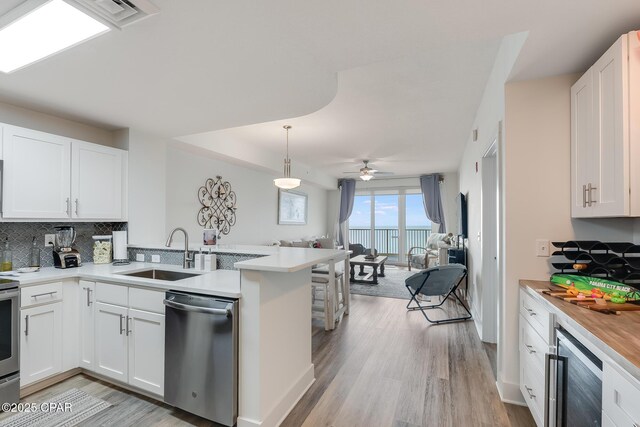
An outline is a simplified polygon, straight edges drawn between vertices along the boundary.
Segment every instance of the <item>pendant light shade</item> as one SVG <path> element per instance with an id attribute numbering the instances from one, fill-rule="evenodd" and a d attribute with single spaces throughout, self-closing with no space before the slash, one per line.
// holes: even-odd
<path id="1" fill-rule="evenodd" d="M 300 186 L 301 180 L 296 178 L 291 178 L 291 162 L 288 151 L 289 141 L 288 134 L 289 136 L 289 129 L 291 129 L 291 125 L 286 125 L 282 127 L 286 130 L 287 135 L 286 138 L 286 157 L 284 161 L 284 176 L 281 178 L 274 179 L 274 183 L 278 188 L 285 189 L 291 189 L 296 188 Z"/>

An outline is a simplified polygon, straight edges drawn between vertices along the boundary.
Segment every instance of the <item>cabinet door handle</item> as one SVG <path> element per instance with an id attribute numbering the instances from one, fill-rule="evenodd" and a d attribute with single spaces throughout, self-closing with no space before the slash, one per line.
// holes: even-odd
<path id="1" fill-rule="evenodd" d="M 533 389 L 525 385 L 525 388 L 530 398 L 536 398 L 536 395 L 532 393 Z"/>
<path id="2" fill-rule="evenodd" d="M 123 326 L 123 320 L 124 316 L 122 315 L 120 315 L 120 335 L 123 335 L 124 331 Z"/>
<path id="3" fill-rule="evenodd" d="M 90 296 L 91 289 L 87 287 L 86 288 L 82 288 L 86 290 L 86 293 L 87 297 L 86 301 L 88 308 L 92 303 Z"/>
<path id="4" fill-rule="evenodd" d="M 533 349 L 534 347 L 530 345 L 526 344 L 525 345 L 525 346 L 530 354 L 536 353 L 537 352 Z"/>
<path id="5" fill-rule="evenodd" d="M 128 315 L 126 318 L 126 335 L 129 336 L 132 331 L 129 328 L 130 317 Z"/>
<path id="6" fill-rule="evenodd" d="M 25 318 L 25 336 L 28 336 L 29 330 L 29 315 L 26 315 Z"/>
<path id="7" fill-rule="evenodd" d="M 597 201 L 593 199 L 592 191 L 597 190 L 597 187 L 593 187 L 591 183 L 589 183 L 588 188 L 588 192 L 589 206 L 593 205 L 592 204 L 597 202 Z"/>
<path id="8" fill-rule="evenodd" d="M 79 216 L 79 201 L 77 197 L 75 200 L 75 212 L 76 216 Z"/>
<path id="9" fill-rule="evenodd" d="M 71 217 L 71 211 L 70 198 L 66 198 L 66 210 L 67 216 Z"/>
<path id="10" fill-rule="evenodd" d="M 53 296 L 55 294 L 57 294 L 57 291 L 53 291 L 51 292 L 44 293 L 38 294 L 33 295 L 30 297 L 35 299 L 35 298 L 48 295 Z"/>
<path id="11" fill-rule="evenodd" d="M 586 208 L 587 206 L 587 197 L 586 195 L 587 191 L 587 187 L 588 186 L 584 185 L 582 187 L 583 204 L 583 208 Z"/>

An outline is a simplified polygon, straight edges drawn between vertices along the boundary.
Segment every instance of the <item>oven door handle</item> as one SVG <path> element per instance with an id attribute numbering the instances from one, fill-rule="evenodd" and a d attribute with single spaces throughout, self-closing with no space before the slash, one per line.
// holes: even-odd
<path id="1" fill-rule="evenodd" d="M 20 292 L 19 289 L 11 289 L 4 291 L 0 291 L 0 300 L 4 300 L 9 299 L 20 296 Z"/>

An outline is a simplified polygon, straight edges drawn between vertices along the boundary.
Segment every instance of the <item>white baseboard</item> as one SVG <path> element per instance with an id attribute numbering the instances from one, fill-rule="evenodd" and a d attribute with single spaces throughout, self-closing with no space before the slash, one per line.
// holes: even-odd
<path id="1" fill-rule="evenodd" d="M 519 384 L 515 383 L 509 383 L 497 381 L 496 385 L 500 397 L 503 402 L 516 405 L 523 406 L 527 406 L 525 401 L 520 390 Z"/>
<path id="2" fill-rule="evenodd" d="M 478 314 L 477 307 L 472 305 L 471 308 L 472 319 L 476 328 L 479 337 L 481 341 L 483 340 L 482 329 L 482 323 L 481 318 Z"/>
<path id="3" fill-rule="evenodd" d="M 282 397 L 278 403 L 269 411 L 261 421 L 239 416 L 237 420 L 237 427 L 275 427 L 280 425 L 295 406 L 315 381 L 314 372 L 314 366 L 312 363 L 308 368 Z"/>

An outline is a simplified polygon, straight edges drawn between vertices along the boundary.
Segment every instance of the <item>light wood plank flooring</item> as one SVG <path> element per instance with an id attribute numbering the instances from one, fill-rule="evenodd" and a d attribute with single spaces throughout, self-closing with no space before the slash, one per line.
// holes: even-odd
<path id="1" fill-rule="evenodd" d="M 407 301 L 403 300 L 353 295 L 352 300 L 352 315 L 345 317 L 334 332 L 324 332 L 322 321 L 313 321 L 313 356 L 317 380 L 283 423 L 284 427 L 314 426 L 385 427 L 449 426 L 535 426 L 527 408 L 503 404 L 498 397 L 489 356 L 494 350 L 490 345 L 486 349 L 479 340 L 472 322 L 435 326 L 430 326 L 419 312 L 407 313 L 404 308 Z M 207 426 L 212 424 L 200 418 L 104 382 L 82 375 L 78 375 L 30 396 L 25 400 L 39 402 L 72 388 L 77 388 L 111 403 L 112 407 L 85 421 L 82 426 L 175 426 L 189 425 Z M 0 413 L 0 420 L 9 415 Z"/>

